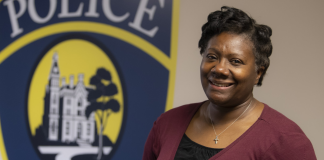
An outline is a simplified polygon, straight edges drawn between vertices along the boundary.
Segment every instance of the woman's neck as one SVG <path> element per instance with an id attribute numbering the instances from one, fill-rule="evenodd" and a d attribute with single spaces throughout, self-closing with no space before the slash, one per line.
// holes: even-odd
<path id="1" fill-rule="evenodd" d="M 207 123 L 211 123 L 211 121 L 212 121 L 214 125 L 230 123 L 237 119 L 239 116 L 241 120 L 242 119 L 249 114 L 250 111 L 252 111 L 257 101 L 257 100 L 252 97 L 254 96 L 252 96 L 246 100 L 242 103 L 234 106 L 226 106 L 226 107 L 214 104 L 212 102 L 208 101 L 206 103 L 205 107 L 202 108 L 201 116 L 205 119 Z"/>

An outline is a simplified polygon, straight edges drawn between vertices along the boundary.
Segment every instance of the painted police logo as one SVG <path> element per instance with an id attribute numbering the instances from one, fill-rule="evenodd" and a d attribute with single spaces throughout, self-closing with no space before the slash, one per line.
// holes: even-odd
<path id="1" fill-rule="evenodd" d="M 124 112 L 124 103 L 123 88 L 119 74 L 113 61 L 109 56 L 108 50 L 104 50 L 86 39 L 69 38 L 49 46 L 44 55 L 40 60 L 36 67 L 31 79 L 29 89 L 27 109 L 27 116 L 30 132 L 30 137 L 36 151 L 38 152 L 40 159 L 47 160 L 64 160 L 71 159 L 75 160 L 104 159 L 112 155 L 112 151 L 116 148 L 123 122 Z"/>
<path id="2" fill-rule="evenodd" d="M 0 160 L 18 160 L 22 159 L 39 160 L 78 160 L 141 159 L 146 139 L 155 120 L 163 112 L 172 108 L 173 102 L 176 71 L 177 44 L 179 8 L 180 2 L 175 0 L 19 0 L 0 0 L 0 13 L 1 17 L 0 30 L 0 148 Z"/>

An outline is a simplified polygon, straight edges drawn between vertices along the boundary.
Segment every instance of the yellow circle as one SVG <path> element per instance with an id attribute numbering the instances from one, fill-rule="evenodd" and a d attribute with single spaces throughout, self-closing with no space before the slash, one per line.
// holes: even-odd
<path id="1" fill-rule="evenodd" d="M 79 39 L 71 39 L 59 43 L 50 49 L 43 57 L 39 63 L 33 75 L 30 86 L 28 101 L 28 117 L 31 135 L 34 136 L 38 127 L 42 125 L 42 119 L 44 112 L 44 99 L 46 91 L 46 87 L 49 82 L 49 77 L 53 56 L 56 52 L 58 56 L 58 64 L 60 75 L 60 86 L 62 85 L 61 78 L 66 77 L 66 84 L 69 84 L 69 79 L 70 75 L 74 75 L 74 86 L 78 81 L 78 76 L 81 72 L 84 76 L 84 84 L 86 87 L 90 86 L 89 82 L 90 78 L 96 74 L 97 69 L 104 68 L 111 73 L 112 81 L 117 87 L 118 93 L 112 97 L 120 103 L 120 109 L 117 113 L 110 110 L 103 112 L 104 115 L 109 114 L 106 125 L 104 128 L 103 134 L 107 136 L 111 141 L 112 143 L 116 143 L 119 134 L 122 126 L 124 107 L 124 103 L 122 85 L 117 71 L 111 60 L 109 58 L 104 51 L 94 44 L 88 41 Z M 98 115 L 102 115 L 102 111 L 96 111 L 96 116 L 97 132 L 99 135 L 100 121 Z"/>

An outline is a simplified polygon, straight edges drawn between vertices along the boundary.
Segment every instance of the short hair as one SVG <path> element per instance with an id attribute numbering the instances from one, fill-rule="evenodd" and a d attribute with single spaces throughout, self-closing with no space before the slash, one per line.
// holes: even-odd
<path id="1" fill-rule="evenodd" d="M 269 58 L 272 53 L 272 45 L 270 37 L 272 34 L 271 28 L 265 25 L 257 24 L 254 19 L 249 16 L 241 10 L 231 7 L 223 6 L 220 11 L 211 12 L 208 16 L 208 22 L 202 26 L 202 33 L 201 37 L 199 41 L 200 54 L 205 52 L 208 42 L 213 36 L 217 36 L 223 32 L 240 35 L 244 35 L 252 42 L 254 51 L 255 61 L 257 68 L 264 67 L 263 72 L 256 86 L 261 86 L 263 78 L 270 64 Z"/>

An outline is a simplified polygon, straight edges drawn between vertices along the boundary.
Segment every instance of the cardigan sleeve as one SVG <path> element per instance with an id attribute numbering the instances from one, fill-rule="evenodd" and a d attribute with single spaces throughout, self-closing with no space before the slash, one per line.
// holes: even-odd
<path id="1" fill-rule="evenodd" d="M 155 121 L 153 126 L 149 134 L 145 144 L 143 156 L 142 160 L 156 160 L 159 151 L 159 147 L 158 142 L 160 142 L 156 139 L 158 139 L 157 134 L 157 126 L 156 121 Z"/>
<path id="2" fill-rule="evenodd" d="M 282 134 L 278 140 L 271 145 L 263 157 L 262 160 L 316 160 L 315 152 L 311 143 L 305 134 L 295 133 L 291 133 L 289 134 Z"/>

